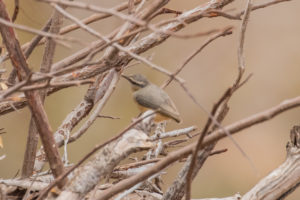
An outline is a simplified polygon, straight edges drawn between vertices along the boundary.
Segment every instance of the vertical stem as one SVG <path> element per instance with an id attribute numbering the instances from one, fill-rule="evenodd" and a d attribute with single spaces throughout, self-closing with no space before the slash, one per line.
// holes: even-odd
<path id="1" fill-rule="evenodd" d="M 24 154 L 24 158 L 21 177 L 23 178 L 30 177 L 33 173 L 34 169 L 35 157 L 37 149 L 38 141 L 39 138 L 36 126 L 32 117 L 31 117 L 27 139 L 26 149 Z M 25 58 L 28 58 L 31 53 L 36 46 L 43 37 L 44 36 L 37 35 L 37 36 L 33 38 L 28 49 L 24 52 Z M 45 31 L 49 31 L 52 20 L 52 16 L 47 22 L 46 24 L 42 30 Z M 12 72 L 10 77 L 14 80 L 15 80 L 17 73 L 16 69 L 14 68 Z M 15 71 L 15 77 L 13 78 L 13 74 Z M 41 93 L 45 94 L 41 89 Z M 41 71 L 42 71 L 42 64 L 40 72 Z M 42 97 L 42 101 L 44 101 L 43 98 L 45 97 Z M 47 72 L 46 69 L 45 72 Z M 47 49 L 47 44 L 46 47 Z"/>

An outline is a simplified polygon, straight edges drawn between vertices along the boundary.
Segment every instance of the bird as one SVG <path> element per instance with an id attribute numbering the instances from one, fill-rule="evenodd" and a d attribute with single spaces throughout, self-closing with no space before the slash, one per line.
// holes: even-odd
<path id="1" fill-rule="evenodd" d="M 167 93 L 162 89 L 158 86 L 148 81 L 146 77 L 140 74 L 135 74 L 131 75 L 122 75 L 122 77 L 129 81 L 131 85 L 133 92 L 133 97 L 142 113 L 148 110 L 153 110 L 157 112 L 154 120 L 156 123 L 171 119 L 179 123 L 181 122 L 180 116 L 178 111 L 175 105 Z"/>

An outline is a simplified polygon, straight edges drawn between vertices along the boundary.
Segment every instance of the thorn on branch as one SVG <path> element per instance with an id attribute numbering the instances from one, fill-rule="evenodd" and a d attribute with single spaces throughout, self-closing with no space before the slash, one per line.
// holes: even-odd
<path id="1" fill-rule="evenodd" d="M 216 150 L 211 152 L 210 155 L 211 156 L 224 153 L 228 151 L 228 149 L 224 148 L 226 149 Z"/>

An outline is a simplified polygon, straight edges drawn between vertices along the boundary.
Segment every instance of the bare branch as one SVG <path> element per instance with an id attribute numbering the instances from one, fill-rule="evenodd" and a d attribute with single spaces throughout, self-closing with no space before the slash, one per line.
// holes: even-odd
<path id="1" fill-rule="evenodd" d="M 247 25 L 249 20 L 252 4 L 252 0 L 248 0 L 247 3 L 245 10 L 245 15 L 244 15 L 241 27 L 239 39 L 238 54 L 238 61 L 239 73 L 239 77 L 240 79 L 243 73 L 244 73 L 245 67 L 245 62 L 243 53 L 244 49 L 245 34 Z"/>
<path id="2" fill-rule="evenodd" d="M 79 40 L 74 38 L 66 37 L 54 34 L 53 34 L 39 30 L 35 29 L 25 26 L 12 23 L 8 21 L 3 18 L 0 18 L 0 24 L 15 28 L 20 30 L 35 34 L 59 40 L 67 41 L 72 42 L 77 42 L 81 44 L 82 44 L 82 41 Z"/>
<path id="3" fill-rule="evenodd" d="M 12 18 L 12 22 L 14 22 L 17 18 L 19 11 L 19 0 L 15 0 L 14 2 L 15 2 L 14 12 Z"/>
<path id="4" fill-rule="evenodd" d="M 163 133 L 159 135 L 154 135 L 150 137 L 151 142 L 152 141 L 156 140 L 161 139 L 172 137 L 176 137 L 182 135 L 187 135 L 192 132 L 196 130 L 196 127 L 194 126 L 190 126 L 192 127 L 188 127 L 186 128 L 180 129 L 173 131 Z"/>

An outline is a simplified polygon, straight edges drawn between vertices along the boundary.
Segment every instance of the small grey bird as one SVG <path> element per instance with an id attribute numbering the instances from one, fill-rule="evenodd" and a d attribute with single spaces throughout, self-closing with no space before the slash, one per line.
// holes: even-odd
<path id="1" fill-rule="evenodd" d="M 176 106 L 166 92 L 156 85 L 148 81 L 143 75 L 139 74 L 136 74 L 127 76 L 121 75 L 130 82 L 132 87 L 134 100 L 138 105 L 141 111 L 144 112 L 150 109 L 158 112 L 154 120 L 156 122 L 160 122 L 169 119 L 173 119 L 178 123 L 181 121 Z"/>

